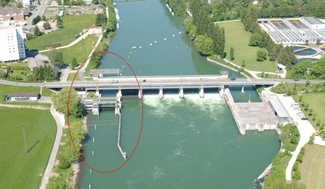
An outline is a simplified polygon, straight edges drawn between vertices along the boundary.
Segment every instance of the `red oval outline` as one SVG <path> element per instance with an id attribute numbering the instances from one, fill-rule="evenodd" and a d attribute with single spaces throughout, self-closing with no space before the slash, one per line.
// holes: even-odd
<path id="1" fill-rule="evenodd" d="M 103 51 L 95 52 L 90 56 L 85 59 L 79 67 L 74 75 L 69 89 L 65 116 L 68 124 L 68 128 L 70 137 L 74 150 L 77 154 L 79 158 L 87 167 L 96 172 L 105 174 L 112 173 L 117 171 L 127 164 L 130 159 L 131 159 L 137 148 L 140 141 L 143 127 L 144 117 L 144 109 L 143 98 L 140 99 L 141 103 L 141 116 L 140 129 L 138 135 L 138 137 L 132 151 L 125 161 L 122 164 L 115 168 L 107 171 L 102 171 L 104 170 L 97 169 L 88 164 L 82 157 L 80 153 L 79 153 L 73 140 L 70 128 L 70 124 L 69 117 L 67 112 L 69 112 L 70 96 L 72 87 L 76 77 L 79 72 L 80 68 L 82 68 L 87 60 L 94 56 L 98 55 L 107 54 L 112 54 L 120 58 L 128 66 L 135 78 L 137 83 L 140 94 L 142 97 L 142 90 L 137 77 L 134 71 L 130 65 L 123 57 L 116 53 L 106 50 Z"/>

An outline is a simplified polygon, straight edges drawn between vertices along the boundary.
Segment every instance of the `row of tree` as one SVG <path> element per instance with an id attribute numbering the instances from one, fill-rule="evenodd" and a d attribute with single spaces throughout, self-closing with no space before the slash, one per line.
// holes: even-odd
<path id="1" fill-rule="evenodd" d="M 28 81 L 50 81 L 57 80 L 58 78 L 55 72 L 53 71 L 52 66 L 48 65 L 44 65 L 46 66 L 35 67 L 33 70 L 33 74 L 32 75 L 28 75 L 26 76 Z"/>
<path id="2" fill-rule="evenodd" d="M 270 37 L 265 31 L 261 30 L 257 22 L 258 16 L 258 11 L 259 11 L 256 7 L 252 6 L 251 6 L 246 9 L 243 9 L 242 12 L 241 19 L 242 17 L 242 22 L 245 26 L 245 30 L 250 32 L 253 34 L 250 39 L 249 44 L 251 46 L 257 46 L 261 48 L 265 48 L 268 52 L 269 58 L 272 61 L 276 61 L 286 66 L 287 70 L 290 70 L 297 61 L 296 57 L 295 56 L 293 48 L 289 47 L 282 47 L 282 45 L 276 44 L 273 41 Z M 261 61 L 260 56 L 259 58 L 257 54 L 257 59 Z"/>
<path id="3" fill-rule="evenodd" d="M 209 13 L 202 8 L 205 4 L 199 1 L 191 1 L 190 7 L 192 11 L 193 17 L 185 21 L 185 30 L 194 41 L 197 49 L 199 53 L 205 56 L 209 56 L 215 54 L 222 56 L 225 56 L 224 52 L 225 40 L 225 36 L 224 29 L 219 27 L 215 25 L 211 18 Z"/>
<path id="4" fill-rule="evenodd" d="M 186 11 L 187 5 L 186 0 L 166 0 L 166 2 L 170 7 L 174 13 L 178 16 L 184 16 L 186 15 Z"/>

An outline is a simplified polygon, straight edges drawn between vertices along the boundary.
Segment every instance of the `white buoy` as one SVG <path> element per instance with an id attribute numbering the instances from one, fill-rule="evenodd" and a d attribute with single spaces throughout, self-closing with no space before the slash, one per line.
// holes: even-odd
<path id="1" fill-rule="evenodd" d="M 178 33 L 181 34 L 181 31 Z"/>
<path id="2" fill-rule="evenodd" d="M 90 174 L 92 174 L 92 170 L 90 168 Z"/>
<path id="3" fill-rule="evenodd" d="M 177 45 L 176 48 L 178 48 Z"/>
<path id="4" fill-rule="evenodd" d="M 96 125 L 94 125 L 95 129 L 96 131 Z"/>
<path id="5" fill-rule="evenodd" d="M 172 36 L 175 37 L 174 33 Z"/>
<path id="6" fill-rule="evenodd" d="M 157 43 L 157 41 L 154 41 L 154 43 Z"/>
<path id="7" fill-rule="evenodd" d="M 165 37 L 164 40 L 167 40 Z"/>
<path id="8" fill-rule="evenodd" d="M 152 43 L 150 43 L 150 46 L 152 46 Z"/>
<path id="9" fill-rule="evenodd" d="M 93 143 L 95 143 L 95 140 L 93 136 Z"/>
<path id="10" fill-rule="evenodd" d="M 91 189 L 91 185 L 89 185 L 89 189 Z"/>
<path id="11" fill-rule="evenodd" d="M 128 55 L 128 60 L 130 58 Z"/>
<path id="12" fill-rule="evenodd" d="M 136 46 L 134 46 L 133 45 L 132 50 L 135 50 L 136 48 Z"/>
<path id="13" fill-rule="evenodd" d="M 92 151 L 92 156 L 94 156 L 94 151 Z"/>
<path id="14" fill-rule="evenodd" d="M 139 46 L 139 49 L 143 48 L 141 47 L 143 46 Z"/>

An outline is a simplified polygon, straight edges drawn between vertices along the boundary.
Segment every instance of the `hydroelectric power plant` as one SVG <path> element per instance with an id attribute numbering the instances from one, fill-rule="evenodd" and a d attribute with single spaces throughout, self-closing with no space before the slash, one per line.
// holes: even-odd
<path id="1" fill-rule="evenodd" d="M 196 52 L 190 38 L 185 34 L 182 24 L 183 19 L 171 14 L 163 0 L 155 0 L 129 3 L 116 0 L 116 6 L 121 22 L 114 38 L 109 45 L 109 51 L 118 53 L 126 59 L 136 74 L 141 88 L 143 105 L 139 99 L 138 85 L 132 73 L 125 64 L 113 56 L 107 54 L 102 57 L 101 61 L 102 69 L 120 69 L 122 76 L 112 75 L 106 81 L 100 80 L 73 82 L 77 90 L 98 92 L 101 98 L 112 98 L 116 104 L 116 95 L 120 89 L 122 94 L 121 103 L 121 114 L 120 145 L 128 158 L 137 140 L 141 122 L 141 108 L 144 108 L 142 136 L 137 149 L 129 162 L 120 170 L 111 174 L 102 174 L 92 171 L 85 165 L 81 163 L 81 172 L 78 187 L 82 189 L 97 188 L 153 188 L 157 189 L 174 188 L 194 189 L 199 188 L 227 188 L 231 189 L 255 187 L 255 180 L 272 161 L 280 147 L 277 133 L 273 130 L 266 130 L 260 133 L 256 130 L 247 130 L 244 136 L 240 133 L 230 108 L 226 101 L 219 93 L 222 86 L 229 90 L 235 103 L 247 104 L 251 101 L 247 108 L 242 105 L 242 111 L 263 111 L 262 107 L 249 107 L 250 104 L 262 103 L 254 85 L 273 85 L 271 80 L 258 81 L 269 83 L 259 84 L 256 80 L 249 81 L 236 72 L 221 67 L 208 61 Z M 110 110 L 99 110 L 99 115 L 92 115 L 91 111 L 87 116 L 88 131 L 83 146 L 85 159 L 92 167 L 104 170 L 111 170 L 125 162 L 117 146 L 119 127 L 119 116 L 115 114 L 115 107 Z M 221 70 L 228 71 L 228 78 L 209 81 L 213 77 L 219 76 Z M 204 89 L 204 99 L 199 96 L 202 85 Z M 179 88 L 183 88 L 184 98 L 180 98 Z M 254 117 L 248 117 L 245 122 L 254 121 Z M 196 76 L 195 82 L 190 80 L 191 76 Z M 211 77 L 204 81 L 204 76 Z M 237 80 L 230 80 L 233 76 Z M 241 91 L 244 84 L 244 93 Z M 134 51 L 131 47 L 137 47 Z M 62 87 L 66 83 L 60 83 Z M 162 93 L 158 92 L 162 87 Z"/>

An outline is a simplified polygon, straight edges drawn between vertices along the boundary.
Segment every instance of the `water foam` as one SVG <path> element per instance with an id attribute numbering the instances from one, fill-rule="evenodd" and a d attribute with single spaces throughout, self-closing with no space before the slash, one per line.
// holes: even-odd
<path id="1" fill-rule="evenodd" d="M 169 113 L 169 109 L 174 106 L 178 106 L 193 107 L 197 108 L 203 112 L 208 113 L 204 115 L 209 115 L 211 119 L 216 119 L 215 113 L 216 114 L 224 110 L 225 101 L 221 98 L 219 94 L 215 93 L 213 94 L 205 94 L 205 98 L 200 98 L 198 94 L 185 94 L 185 99 L 181 99 L 178 94 L 170 94 L 164 95 L 164 99 L 159 99 L 158 95 L 144 95 L 144 103 L 148 106 L 156 108 L 156 109 L 150 112 L 149 113 L 149 114 L 156 115 L 162 117 Z M 215 112 L 213 114 L 209 113 L 211 112 Z"/>
<path id="2" fill-rule="evenodd" d="M 155 181 L 165 175 L 166 175 L 163 171 L 163 169 L 158 167 L 159 166 L 155 166 L 153 172 L 152 176 L 154 181 Z"/>

